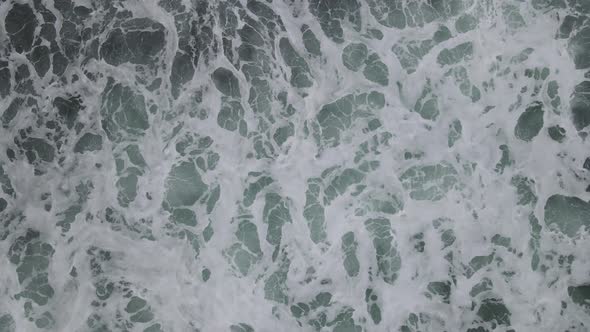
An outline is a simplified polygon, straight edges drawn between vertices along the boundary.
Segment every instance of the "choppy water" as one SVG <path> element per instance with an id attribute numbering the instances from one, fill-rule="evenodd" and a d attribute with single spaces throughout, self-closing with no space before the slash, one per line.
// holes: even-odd
<path id="1" fill-rule="evenodd" d="M 208 331 L 250 332 L 285 331 L 449 331 L 590 331 L 590 158 L 590 73 L 590 2 L 586 0 L 145 0 L 53 0 L 15 1 L 0 2 L 0 331 Z"/>

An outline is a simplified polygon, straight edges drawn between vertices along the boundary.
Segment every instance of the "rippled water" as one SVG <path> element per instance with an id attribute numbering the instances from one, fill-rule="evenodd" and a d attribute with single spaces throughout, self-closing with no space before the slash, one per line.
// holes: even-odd
<path id="1" fill-rule="evenodd" d="M 123 0 L 10 0 L 0 5 L 0 331 L 198 331 L 202 332 L 331 331 L 470 332 L 499 331 L 590 331 L 590 142 L 590 31 L 589 0 Z"/>

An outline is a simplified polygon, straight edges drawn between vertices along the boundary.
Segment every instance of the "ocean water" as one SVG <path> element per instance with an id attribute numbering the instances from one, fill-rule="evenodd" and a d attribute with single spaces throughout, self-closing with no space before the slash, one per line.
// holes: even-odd
<path id="1" fill-rule="evenodd" d="M 590 331 L 590 20 L 590 0 L 2 0 L 0 12 L 0 332 L 43 331 L 124 331 L 259 332 L 292 331 L 347 332 L 398 331 L 403 332 Z"/>

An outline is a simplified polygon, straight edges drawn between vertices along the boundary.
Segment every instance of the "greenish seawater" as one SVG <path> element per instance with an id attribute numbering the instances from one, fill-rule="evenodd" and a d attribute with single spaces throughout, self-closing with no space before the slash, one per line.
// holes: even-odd
<path id="1" fill-rule="evenodd" d="M 0 2 L 0 332 L 42 331 L 89 332 L 264 332 L 287 331 L 348 332 L 455 332 L 590 331 L 590 0 L 4 0 Z"/>

